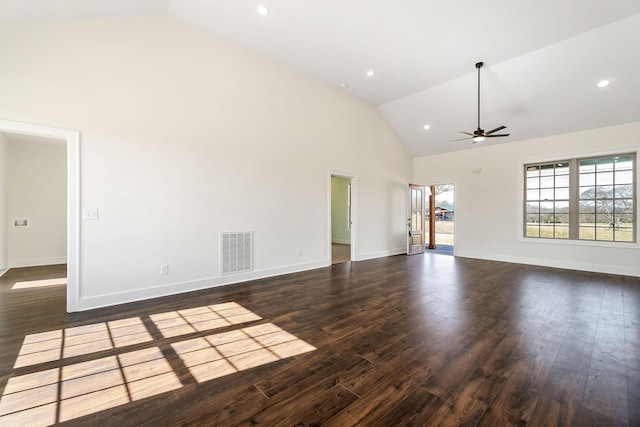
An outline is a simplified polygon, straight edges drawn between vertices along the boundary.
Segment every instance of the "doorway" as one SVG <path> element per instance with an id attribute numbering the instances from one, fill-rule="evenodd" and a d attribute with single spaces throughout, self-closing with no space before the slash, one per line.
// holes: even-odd
<path id="1" fill-rule="evenodd" d="M 438 253 L 448 255 L 454 255 L 455 243 L 455 184 L 451 183 L 430 185 L 431 193 L 426 209 L 426 249 L 433 253 Z"/>
<path id="2" fill-rule="evenodd" d="M 80 274 L 79 267 L 79 195 L 79 132 L 75 131 L 33 124 L 10 121 L 0 119 L 0 132 L 9 134 L 28 135 L 59 140 L 66 145 L 67 169 L 67 181 L 66 190 L 67 194 L 66 215 L 67 231 L 66 235 L 67 245 L 67 289 L 66 300 L 67 312 L 74 312 L 79 310 L 79 278 Z M 6 200 L 0 202 L 6 204 Z"/>
<path id="3" fill-rule="evenodd" d="M 329 243 L 330 251 L 329 258 L 331 264 L 336 264 L 343 263 L 355 260 L 355 214 L 355 196 L 356 188 L 355 186 L 356 180 L 355 176 L 346 174 L 331 173 L 329 187 L 330 191 L 329 198 Z"/>

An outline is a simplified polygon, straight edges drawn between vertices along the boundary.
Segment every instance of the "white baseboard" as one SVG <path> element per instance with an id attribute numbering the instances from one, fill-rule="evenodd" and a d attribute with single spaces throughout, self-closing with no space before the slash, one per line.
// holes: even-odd
<path id="1" fill-rule="evenodd" d="M 332 243 L 341 244 L 351 245 L 351 241 L 350 240 L 336 239 L 332 239 Z"/>
<path id="2" fill-rule="evenodd" d="M 0 277 L 1 277 L 10 270 L 8 269 L 10 268 L 5 268 L 7 269 L 0 269 Z"/>
<path id="3" fill-rule="evenodd" d="M 599 273 L 611 274 L 640 277 L 640 267 L 632 267 L 576 262 L 561 260 L 554 260 L 535 258 L 513 256 L 498 254 L 492 254 L 462 251 L 458 251 L 455 256 L 463 257 L 487 260 L 516 263 L 521 264 L 542 266 L 556 268 L 585 271 Z"/>
<path id="4" fill-rule="evenodd" d="M 52 265 L 63 264 L 67 264 L 67 256 L 63 257 L 41 258 L 27 259 L 9 260 L 9 268 L 15 268 L 30 267 Z"/>
<path id="5" fill-rule="evenodd" d="M 196 291 L 255 280 L 331 266 L 331 260 L 327 260 L 313 262 L 244 273 L 207 278 L 191 281 L 173 283 L 129 291 L 90 297 L 80 297 L 78 303 L 78 311 L 82 311 L 121 304 Z M 358 261 L 397 255 L 406 253 L 406 248 L 394 249 L 358 255 Z"/>
<path id="6" fill-rule="evenodd" d="M 329 260 L 315 262 L 288 266 L 244 273 L 214 277 L 184 282 L 174 283 L 122 292 L 91 297 L 80 297 L 78 303 L 78 310 L 82 311 L 155 298 L 179 294 L 227 285 L 276 276 L 310 270 L 328 266 L 331 264 Z"/>
<path id="7" fill-rule="evenodd" d="M 378 258 L 397 255 L 406 254 L 406 248 L 395 248 L 397 249 L 392 249 L 380 251 L 366 253 L 357 255 L 357 261 L 361 261 Z"/>

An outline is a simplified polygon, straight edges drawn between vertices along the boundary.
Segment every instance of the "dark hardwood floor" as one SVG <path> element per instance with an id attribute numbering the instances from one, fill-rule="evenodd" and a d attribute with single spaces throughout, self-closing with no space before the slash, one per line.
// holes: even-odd
<path id="1" fill-rule="evenodd" d="M 452 426 L 554 425 L 565 426 L 640 426 L 640 279 L 427 254 L 410 257 L 402 256 L 347 263 L 307 272 L 69 315 L 65 314 L 65 290 L 62 285 L 12 290 L 14 283 L 64 277 L 64 266 L 10 270 L 0 281 L 0 425 L 92 425 L 145 426 L 201 425 Z"/>

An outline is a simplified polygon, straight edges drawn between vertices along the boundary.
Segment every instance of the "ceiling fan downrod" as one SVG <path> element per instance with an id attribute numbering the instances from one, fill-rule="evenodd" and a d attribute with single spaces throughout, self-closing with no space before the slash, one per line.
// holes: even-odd
<path id="1" fill-rule="evenodd" d="M 457 141 L 467 139 L 473 139 L 473 143 L 481 142 L 485 140 L 485 138 L 504 137 L 508 137 L 510 134 L 498 134 L 494 133 L 506 128 L 506 126 L 500 126 L 494 129 L 485 132 L 480 126 L 480 108 L 481 104 L 480 93 L 480 70 L 484 64 L 483 62 L 478 62 L 474 65 L 478 71 L 477 82 L 478 80 L 477 91 L 477 129 L 473 133 L 464 131 L 460 131 L 461 133 L 469 136 L 469 138 L 464 138 L 453 141 Z"/>
<path id="2" fill-rule="evenodd" d="M 483 62 L 479 62 L 475 64 L 475 66 L 478 71 L 478 86 L 477 84 L 478 93 L 477 120 L 478 125 L 477 126 L 477 130 L 479 134 L 481 134 L 480 121 L 480 69 L 483 65 Z"/>

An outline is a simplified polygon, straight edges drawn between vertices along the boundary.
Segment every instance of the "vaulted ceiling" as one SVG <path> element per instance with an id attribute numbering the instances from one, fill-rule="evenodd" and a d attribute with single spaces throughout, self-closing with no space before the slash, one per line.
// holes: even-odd
<path id="1" fill-rule="evenodd" d="M 43 1 L 0 0 L 0 25 L 24 22 L 166 14 L 176 17 L 315 78 L 378 107 L 409 151 L 416 156 L 466 149 L 481 145 L 504 143 L 631 122 L 640 120 L 640 57 L 636 47 L 640 40 L 640 0 L 538 0 L 534 1 L 484 0 L 437 1 L 433 0 L 184 0 L 50 0 Z M 473 132 L 477 126 L 477 76 L 474 64 L 480 60 L 486 64 L 481 70 L 481 124 L 485 131 L 504 124 L 511 137 L 490 140 L 474 145 L 469 140 L 449 142 L 465 136 L 458 131 Z M 269 14 L 261 15 L 255 10 L 260 4 L 268 8 Z M 610 81 L 609 87 L 600 88 L 595 85 L 604 78 Z"/>

